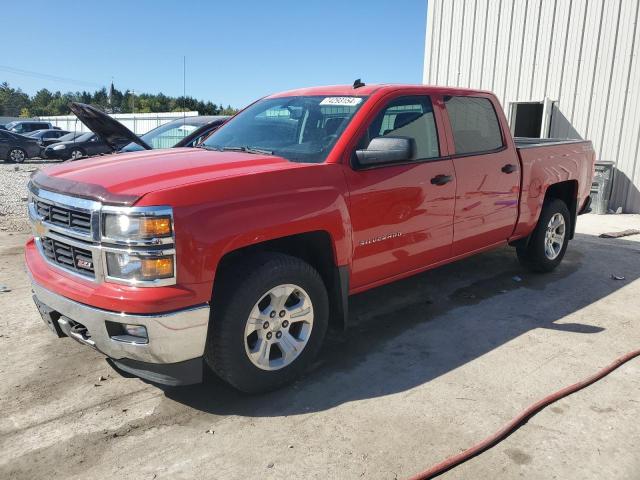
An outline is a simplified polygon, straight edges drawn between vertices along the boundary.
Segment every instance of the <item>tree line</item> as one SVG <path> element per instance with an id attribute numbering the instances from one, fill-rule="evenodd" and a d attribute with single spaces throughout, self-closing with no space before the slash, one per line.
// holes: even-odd
<path id="1" fill-rule="evenodd" d="M 53 92 L 43 88 L 31 97 L 19 88 L 12 88 L 6 81 L 0 84 L 0 116 L 19 117 L 32 117 L 58 115 L 70 115 L 69 102 L 76 101 L 96 106 L 109 113 L 145 113 L 191 111 L 196 111 L 201 115 L 232 115 L 238 111 L 230 106 L 217 105 L 209 101 L 205 102 L 191 97 L 171 97 L 161 93 L 155 94 L 142 93 L 140 94 L 127 90 L 123 92 L 112 86 L 109 91 L 104 87 L 93 92 L 86 91 L 70 92 L 63 93 L 59 91 Z"/>

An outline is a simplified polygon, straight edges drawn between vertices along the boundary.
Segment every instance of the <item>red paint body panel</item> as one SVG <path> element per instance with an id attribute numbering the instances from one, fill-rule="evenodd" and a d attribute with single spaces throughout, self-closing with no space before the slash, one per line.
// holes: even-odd
<path id="1" fill-rule="evenodd" d="M 589 193 L 593 168 L 593 150 L 588 142 L 516 149 L 504 116 L 494 95 L 486 92 L 441 87 L 382 85 L 355 89 L 350 86 L 319 87 L 281 93 L 274 96 L 311 95 L 355 95 L 368 97 L 337 141 L 323 164 L 294 163 L 278 157 L 234 152 L 218 152 L 195 149 L 156 150 L 69 162 L 46 169 L 45 174 L 61 182 L 97 185 L 106 197 L 133 198 L 135 206 L 169 206 L 173 207 L 177 262 L 177 286 L 142 288 L 107 283 L 97 284 L 74 277 L 46 264 L 31 241 L 26 245 L 26 261 L 32 276 L 41 285 L 71 299 L 100 308 L 131 313 L 155 313 L 179 309 L 210 301 L 217 266 L 223 256 L 237 249 L 286 236 L 308 232 L 326 232 L 331 240 L 335 264 L 350 268 L 350 293 L 362 291 L 463 257 L 529 234 L 537 222 L 546 189 L 555 182 L 577 180 L 579 207 Z M 372 118 L 393 98 L 406 95 L 430 95 L 433 104 L 442 158 L 355 171 L 350 164 L 356 143 Z M 499 115 L 505 147 L 499 151 L 475 156 L 456 156 L 442 95 L 471 95 L 490 99 Z M 454 181 L 442 186 L 432 185 L 430 179 L 439 174 L 452 176 Z M 518 169 L 509 175 L 500 171 L 502 165 L 515 164 Z"/>
<path id="2" fill-rule="evenodd" d="M 572 180 L 577 182 L 577 207 L 579 211 L 584 204 L 589 194 L 593 176 L 595 161 L 595 153 L 589 141 L 571 143 L 519 149 L 518 153 L 521 160 L 522 170 L 522 192 L 520 204 L 520 214 L 514 233 L 514 238 L 526 237 L 535 226 L 541 210 L 546 191 L 552 184 Z"/>

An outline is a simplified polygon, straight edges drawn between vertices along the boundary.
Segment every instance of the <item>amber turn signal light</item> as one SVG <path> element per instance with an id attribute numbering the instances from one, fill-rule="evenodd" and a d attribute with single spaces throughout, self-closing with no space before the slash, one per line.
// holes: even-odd
<path id="1" fill-rule="evenodd" d="M 143 279 L 150 279 L 169 278 L 173 276 L 174 268 L 173 257 L 159 257 L 157 258 L 141 258 L 141 273 Z"/>

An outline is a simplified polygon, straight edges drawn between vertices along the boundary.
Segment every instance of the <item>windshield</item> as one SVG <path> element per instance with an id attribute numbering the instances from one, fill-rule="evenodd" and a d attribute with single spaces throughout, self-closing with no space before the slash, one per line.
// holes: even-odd
<path id="1" fill-rule="evenodd" d="M 202 121 L 186 117 L 183 119 L 178 119 L 162 125 L 151 130 L 140 137 L 147 144 L 154 149 L 172 148 L 180 141 L 198 128 L 203 125 Z M 120 150 L 126 152 L 143 150 L 143 147 L 133 141 Z"/>
<path id="2" fill-rule="evenodd" d="M 90 132 L 88 133 L 84 133 L 76 137 L 75 141 L 79 143 L 89 141 L 94 135 L 95 134 Z"/>
<path id="3" fill-rule="evenodd" d="M 337 139 L 344 130 L 355 113 L 364 101 L 366 97 L 342 96 L 297 96 L 293 97 L 270 98 L 259 101 L 240 113 L 213 134 L 202 144 L 203 148 L 222 150 L 260 150 L 256 153 L 270 153 L 297 162 L 318 163 L 324 161 Z"/>
<path id="4" fill-rule="evenodd" d="M 200 124 L 194 125 L 190 123 L 188 117 L 184 120 L 182 119 L 176 120 L 160 126 L 148 132 L 140 138 L 155 149 L 158 148 L 170 148 L 185 137 L 201 126 Z"/>
<path id="5" fill-rule="evenodd" d="M 63 135 L 57 139 L 57 140 L 61 142 L 74 140 L 73 139 L 80 135 L 80 134 L 74 132 Z"/>

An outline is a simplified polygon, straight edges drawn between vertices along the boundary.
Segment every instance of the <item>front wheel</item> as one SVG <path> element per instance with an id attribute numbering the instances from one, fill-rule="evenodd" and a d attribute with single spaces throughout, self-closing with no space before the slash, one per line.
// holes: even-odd
<path id="1" fill-rule="evenodd" d="M 219 281 L 220 287 L 214 294 L 210 331 L 204 358 L 215 373 L 240 391 L 251 393 L 269 391 L 293 380 L 309 366 L 320 350 L 328 324 L 328 298 L 325 286 L 318 272 L 307 263 L 297 258 L 278 253 L 262 253 L 247 259 L 229 275 Z"/>
<path id="2" fill-rule="evenodd" d="M 570 228 L 570 213 L 565 203 L 558 199 L 552 199 L 545 202 L 537 225 L 526 246 L 517 246 L 517 252 L 518 258 L 521 264 L 530 270 L 536 272 L 550 272 L 558 266 L 564 256 L 568 244 Z"/>
<path id="3" fill-rule="evenodd" d="M 27 157 L 25 151 L 19 148 L 12 148 L 8 153 L 8 157 L 10 161 L 17 163 L 23 163 Z"/>
<path id="4" fill-rule="evenodd" d="M 70 154 L 70 159 L 73 160 L 77 160 L 83 157 L 84 155 L 83 151 L 79 149 L 73 149 Z"/>

